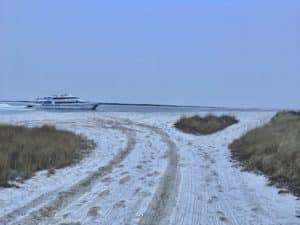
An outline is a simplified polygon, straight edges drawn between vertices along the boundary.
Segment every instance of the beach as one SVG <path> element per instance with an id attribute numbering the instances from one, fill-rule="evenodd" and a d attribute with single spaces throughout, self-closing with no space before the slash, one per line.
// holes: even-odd
<path id="1" fill-rule="evenodd" d="M 167 225 L 224 224 L 268 225 L 283 224 L 295 225 L 300 223 L 299 216 L 300 204 L 296 197 L 289 193 L 279 194 L 280 189 L 269 185 L 266 177 L 241 170 L 237 162 L 232 161 L 228 145 L 246 132 L 269 121 L 275 113 L 258 111 L 240 112 L 231 111 L 227 113 L 235 116 L 239 119 L 238 123 L 212 135 L 198 136 L 183 133 L 174 128 L 174 123 L 183 115 L 193 115 L 197 112 L 100 112 L 56 112 L 28 111 L 16 113 L 6 112 L 1 114 L 0 123 L 5 123 L 30 126 L 50 125 L 84 135 L 96 142 L 97 147 L 78 163 L 58 170 L 48 178 L 47 171 L 37 172 L 33 177 L 19 184 L 19 188 L 0 188 L 0 224 L 108 224 L 112 225 L 129 224 Z M 201 111 L 196 114 L 204 115 L 209 112 Z M 214 113 L 221 115 L 226 112 L 219 111 Z"/>

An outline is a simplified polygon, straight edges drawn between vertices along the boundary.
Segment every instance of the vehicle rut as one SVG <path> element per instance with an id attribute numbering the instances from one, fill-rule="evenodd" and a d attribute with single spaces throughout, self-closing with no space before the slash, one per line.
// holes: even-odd
<path id="1" fill-rule="evenodd" d="M 168 157 L 168 164 L 165 172 L 163 176 L 160 181 L 158 188 L 155 193 L 146 211 L 143 215 L 138 224 L 141 225 L 162 225 L 169 224 L 171 214 L 176 202 L 176 198 L 177 196 L 180 179 L 179 167 L 178 164 L 179 160 L 178 149 L 176 145 L 171 139 L 168 134 L 161 129 L 157 127 L 139 123 L 138 125 L 147 128 L 160 136 L 162 140 L 168 147 L 167 153 Z"/>
<path id="2" fill-rule="evenodd" d="M 167 154 L 168 164 L 163 176 L 160 180 L 158 187 L 154 194 L 150 203 L 140 219 L 137 225 L 166 225 L 170 223 L 171 215 L 174 208 L 176 204 L 176 200 L 178 192 L 180 180 L 179 161 L 178 147 L 176 145 L 171 139 L 168 133 L 163 131 L 161 128 L 154 126 L 142 123 L 136 123 L 128 119 L 120 119 L 125 123 L 129 125 L 134 125 L 140 127 L 145 128 L 160 136 L 163 143 L 165 143 L 167 147 Z"/>
<path id="3" fill-rule="evenodd" d="M 16 216 L 27 214 L 28 212 L 32 211 L 32 205 L 28 203 L 28 207 L 23 207 L 12 212 L 0 218 L 0 224 L 11 224 L 15 225 L 20 224 L 24 225 L 43 224 L 54 224 L 58 223 L 54 219 L 55 213 L 64 208 L 68 205 L 74 200 L 81 196 L 85 193 L 90 191 L 95 184 L 100 181 L 101 178 L 112 172 L 113 169 L 122 163 L 122 162 L 133 149 L 136 143 L 136 131 L 132 129 L 128 128 L 117 122 L 108 120 L 96 119 L 96 125 L 102 128 L 107 129 L 112 129 L 119 130 L 127 135 L 127 144 L 125 148 L 119 151 L 119 153 L 105 166 L 101 167 L 96 171 L 67 190 L 68 191 L 60 192 L 55 198 L 49 202 L 44 206 L 36 211 L 31 212 L 29 215 L 24 218 L 16 218 Z"/>
<path id="4" fill-rule="evenodd" d="M 167 158 L 168 162 L 167 167 L 151 200 L 146 210 L 138 222 L 139 225 L 160 225 L 169 224 L 170 217 L 176 201 L 180 177 L 179 168 L 178 164 L 179 160 L 178 150 L 176 145 L 171 139 L 168 134 L 161 129 L 157 127 L 141 123 L 136 123 L 132 121 L 115 118 L 116 119 L 95 119 L 96 128 L 98 126 L 105 129 L 113 129 L 118 130 L 127 135 L 127 144 L 125 148 L 119 151 L 119 153 L 105 166 L 101 167 L 96 171 L 67 190 L 63 192 L 56 191 L 53 193 L 46 193 L 25 206 L 14 211 L 0 218 L 0 224 L 11 224 L 15 225 L 20 224 L 24 225 L 43 224 L 60 224 L 59 218 L 55 216 L 62 210 L 67 207 L 78 198 L 91 191 L 95 184 L 101 181 L 104 177 L 108 175 L 123 162 L 123 161 L 135 147 L 136 143 L 136 131 L 133 127 L 138 127 L 150 130 L 150 131 L 159 136 L 161 140 L 167 147 Z"/>

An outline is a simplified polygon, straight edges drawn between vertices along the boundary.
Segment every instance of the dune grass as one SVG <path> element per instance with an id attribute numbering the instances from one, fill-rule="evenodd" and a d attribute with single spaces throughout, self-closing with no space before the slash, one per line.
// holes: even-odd
<path id="1" fill-rule="evenodd" d="M 183 117 L 175 123 L 175 127 L 180 130 L 184 132 L 193 134 L 198 135 L 206 135 L 211 134 L 224 129 L 233 124 L 238 123 L 238 121 L 235 117 L 226 115 L 220 116 L 220 117 L 212 115 L 208 115 L 204 117 L 203 117 L 196 115 L 195 116 L 189 117 Z"/>
<path id="2" fill-rule="evenodd" d="M 24 126 L 2 125 L 0 127 L 0 186 L 9 186 L 9 181 L 13 180 L 17 178 L 24 179 L 29 178 L 35 171 L 49 169 L 49 171 L 53 171 L 53 169 L 64 167 L 80 159 L 84 153 L 92 149 L 95 145 L 93 142 L 80 135 L 77 135 L 69 131 L 63 130 L 59 130 L 52 126 L 45 125 L 40 127 L 30 128 Z"/>
<path id="3" fill-rule="evenodd" d="M 239 139 L 235 141 L 229 146 L 232 151 L 233 158 L 240 160 L 243 166 L 248 170 L 253 170 L 262 172 L 269 176 L 271 183 L 281 186 L 288 187 L 293 192 L 298 195 L 300 195 L 300 112 L 280 112 L 275 115 L 268 124 L 250 131 Z"/>

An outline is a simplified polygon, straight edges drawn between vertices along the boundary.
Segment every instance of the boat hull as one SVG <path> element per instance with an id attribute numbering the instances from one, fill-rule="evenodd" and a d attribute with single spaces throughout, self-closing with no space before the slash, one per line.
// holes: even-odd
<path id="1" fill-rule="evenodd" d="M 62 104 L 48 104 L 50 105 L 44 104 L 36 104 L 28 105 L 27 107 L 40 110 L 96 110 L 98 104 L 94 103 L 87 103 L 73 104 L 69 104 L 66 103 Z"/>

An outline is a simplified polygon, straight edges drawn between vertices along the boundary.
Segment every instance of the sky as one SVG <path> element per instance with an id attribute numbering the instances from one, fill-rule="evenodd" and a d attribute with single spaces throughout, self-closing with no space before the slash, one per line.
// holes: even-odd
<path id="1" fill-rule="evenodd" d="M 153 0 L 149 1 L 137 0 L 118 1 L 86 0 L 0 0 L 0 99 L 18 100 L 31 99 L 52 94 L 69 93 L 91 100 L 106 102 L 147 103 L 243 107 L 300 108 L 300 0 L 253 0 L 249 1 L 233 0 L 171 0 Z"/>

